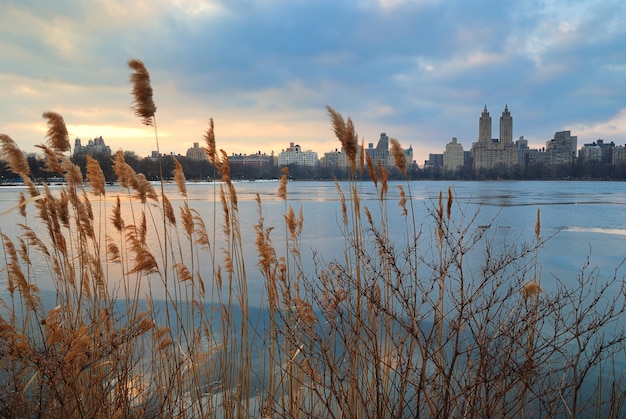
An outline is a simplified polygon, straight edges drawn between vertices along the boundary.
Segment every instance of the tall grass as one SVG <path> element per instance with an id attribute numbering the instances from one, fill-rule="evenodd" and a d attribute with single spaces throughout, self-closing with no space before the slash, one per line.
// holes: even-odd
<path id="1" fill-rule="evenodd" d="M 173 176 L 178 192 L 175 206 L 165 192 L 162 173 L 159 191 L 125 162 L 122 150 L 113 157 L 119 189 L 106 188 L 98 162 L 88 158 L 86 179 L 66 154 L 70 149 L 63 117 L 53 112 L 43 113 L 49 125 L 46 143 L 41 145 L 48 169 L 67 180 L 59 189 L 34 183 L 25 157 L 11 137 L 0 134 L 1 159 L 24 180 L 25 189 L 15 206 L 21 220 L 13 237 L 1 230 L 6 290 L 0 320 L 0 412 L 7 417 L 451 417 L 620 416 L 625 412 L 623 375 L 625 286 L 617 268 L 612 279 L 602 282 L 588 264 L 582 265 L 575 287 L 557 280 L 555 288 L 544 292 L 537 256 L 545 244 L 538 211 L 534 241 L 500 244 L 486 225 L 477 225 L 478 215 L 455 200 L 453 190 L 441 191 L 437 200 L 419 208 L 411 193 L 411 181 L 398 186 L 400 201 L 390 201 L 387 164 L 372 159 L 359 144 L 353 121 L 327 106 L 332 128 L 348 157 L 351 176 L 346 184 L 335 183 L 339 200 L 343 252 L 331 258 L 315 253 L 313 272 L 304 268 L 302 231 L 307 215 L 290 204 L 286 170 L 280 180 L 277 196 L 284 201 L 284 225 L 266 225 L 261 197 L 257 195 L 256 260 L 246 260 L 235 184 L 231 181 L 227 152 L 217 149 L 213 120 L 204 135 L 206 156 L 222 181 L 214 183 L 214 210 L 206 215 L 192 208 L 182 167 L 176 161 Z M 139 60 L 130 61 L 135 114 L 157 134 L 149 73 Z M 265 281 L 263 305 L 268 321 L 255 319 L 248 303 L 248 272 L 257 268 Z M 363 172 L 367 169 L 377 197 L 371 208 L 362 200 Z M 397 168 L 406 175 L 406 158 L 399 142 L 393 138 L 391 150 Z M 39 290 L 39 283 L 52 279 L 55 295 L 49 298 Z M 402 236 L 390 233 L 394 225 L 404 225 Z"/>

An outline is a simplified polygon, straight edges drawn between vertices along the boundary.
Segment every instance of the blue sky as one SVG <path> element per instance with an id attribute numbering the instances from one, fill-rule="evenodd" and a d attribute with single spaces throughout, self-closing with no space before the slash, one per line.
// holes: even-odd
<path id="1" fill-rule="evenodd" d="M 0 132 L 11 136 L 26 152 L 45 141 L 44 111 L 53 110 L 64 116 L 71 137 L 87 140 L 101 135 L 113 149 L 132 150 L 143 156 L 155 149 L 154 132 L 131 113 L 128 59 L 142 59 L 150 73 L 157 110 L 157 124 L 161 152 L 183 153 L 195 142 L 201 142 L 210 117 L 214 118 L 218 147 L 230 153 L 279 152 L 292 141 L 320 154 L 337 148 L 324 106 L 329 105 L 353 120 L 362 141 L 376 143 L 382 131 L 399 140 L 404 147 L 412 146 L 420 166 L 430 153 L 441 153 L 453 136 L 468 150 L 478 136 L 478 119 L 485 104 L 492 115 L 494 136 L 498 136 L 498 119 L 507 104 L 514 120 L 514 139 L 523 135 L 533 147 L 541 147 L 559 130 L 571 130 L 580 145 L 600 139 L 626 145 L 626 3 L 622 0 L 547 1 L 387 0 L 254 0 L 0 0 Z"/>

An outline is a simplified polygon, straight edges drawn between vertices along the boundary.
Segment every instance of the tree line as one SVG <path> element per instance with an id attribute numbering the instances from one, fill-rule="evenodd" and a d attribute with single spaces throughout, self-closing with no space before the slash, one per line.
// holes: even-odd
<path id="1" fill-rule="evenodd" d="M 469 165 L 452 172 L 444 171 L 442 167 L 434 167 L 420 168 L 415 164 L 409 166 L 407 173 L 410 180 L 561 180 L 565 179 L 576 180 L 626 180 L 626 164 L 608 164 L 597 161 L 577 160 L 571 163 L 561 164 L 530 164 L 525 167 L 517 166 L 512 168 L 498 167 L 476 171 Z M 178 160 L 182 165 L 186 178 L 193 181 L 209 180 L 220 178 L 214 167 L 206 160 L 199 161 L 189 159 L 184 156 L 163 155 L 161 159 L 163 174 L 166 179 L 171 178 L 174 167 L 174 159 Z M 293 180 L 348 180 L 348 168 L 289 165 L 289 177 Z M 278 179 L 281 175 L 282 167 L 255 166 L 251 165 L 231 164 L 231 179 L 239 180 Z M 131 151 L 126 151 L 124 155 L 125 161 L 138 173 L 143 173 L 148 180 L 159 180 L 159 159 L 141 158 Z M 34 178 L 43 181 L 52 182 L 58 175 L 46 170 L 45 160 L 36 155 L 28 155 L 27 160 Z M 116 178 L 113 165 L 113 156 L 103 153 L 90 156 L 99 162 L 107 182 L 114 182 Z M 19 181 L 3 162 L 0 165 L 0 181 L 7 183 Z M 80 154 L 72 156 L 72 160 L 86 175 L 86 154 Z M 389 180 L 399 180 L 405 177 L 395 167 L 391 167 L 388 174 Z M 364 180 L 370 179 L 368 170 L 364 170 L 358 174 Z"/>

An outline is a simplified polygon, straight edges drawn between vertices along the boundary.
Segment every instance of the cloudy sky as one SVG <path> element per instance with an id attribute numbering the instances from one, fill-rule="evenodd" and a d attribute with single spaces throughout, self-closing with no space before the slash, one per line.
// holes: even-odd
<path id="1" fill-rule="evenodd" d="M 467 151 L 478 136 L 478 119 L 485 104 L 492 115 L 494 136 L 498 135 L 498 119 L 507 104 L 514 119 L 514 139 L 523 135 L 533 147 L 540 147 L 559 130 L 571 130 L 580 145 L 600 139 L 626 144 L 626 3 L 622 0 L 527 0 L 512 2 L 495 0 L 93 0 L 0 0 L 0 132 L 11 136 L 26 152 L 45 141 L 44 111 L 53 110 L 64 116 L 72 140 L 103 136 L 109 146 L 148 155 L 155 147 L 154 131 L 132 115 L 128 59 L 142 59 L 150 73 L 157 110 L 157 125 L 161 152 L 183 153 L 195 142 L 201 142 L 210 117 L 214 118 L 218 146 L 230 153 L 279 152 L 292 141 L 321 154 L 337 148 L 324 106 L 329 105 L 353 119 L 361 140 L 376 143 L 382 131 L 399 140 L 405 147 L 412 146 L 420 166 L 430 153 L 441 153 L 452 137 L 457 137 Z"/>

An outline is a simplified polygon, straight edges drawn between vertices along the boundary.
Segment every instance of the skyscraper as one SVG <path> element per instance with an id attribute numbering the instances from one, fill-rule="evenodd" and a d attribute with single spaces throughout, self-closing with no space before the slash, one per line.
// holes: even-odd
<path id="1" fill-rule="evenodd" d="M 481 143 L 490 143 L 492 140 L 492 121 L 489 113 L 487 109 L 486 104 L 479 120 L 479 132 L 478 141 Z"/>
<path id="2" fill-rule="evenodd" d="M 508 109 L 508 105 L 505 105 L 505 108 L 500 119 L 500 139 L 499 139 L 501 143 L 513 143 L 513 121 L 509 110 Z"/>
<path id="3" fill-rule="evenodd" d="M 444 170 L 451 172 L 460 169 L 464 164 L 464 153 L 463 146 L 458 142 L 456 137 L 453 137 L 451 142 L 449 142 L 446 146 L 445 152 L 443 154 L 443 166 Z"/>
<path id="4" fill-rule="evenodd" d="M 486 106 L 485 106 L 479 120 L 479 130 L 478 141 L 472 144 L 473 165 L 475 170 L 497 168 L 511 168 L 517 164 L 517 150 L 513 140 L 513 120 L 507 105 L 505 108 L 500 119 L 500 139 L 491 139 L 491 118 Z"/>

